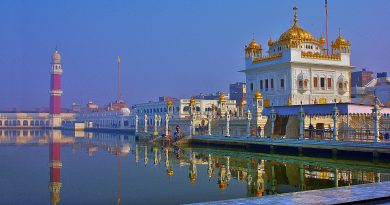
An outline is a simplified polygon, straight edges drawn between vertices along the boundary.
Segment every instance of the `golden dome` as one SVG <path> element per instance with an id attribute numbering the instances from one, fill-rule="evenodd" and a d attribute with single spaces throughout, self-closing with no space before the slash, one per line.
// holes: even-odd
<path id="1" fill-rule="evenodd" d="M 273 42 L 271 36 L 268 42 L 268 45 L 269 47 L 273 45 Z"/>
<path id="2" fill-rule="evenodd" d="M 262 96 L 259 90 L 257 90 L 254 95 L 254 99 L 262 99 Z"/>
<path id="3" fill-rule="evenodd" d="M 219 102 L 222 102 L 220 103 L 225 102 L 226 102 L 226 100 L 224 94 L 221 94 L 219 97 Z"/>
<path id="4" fill-rule="evenodd" d="M 52 62 L 55 63 L 60 63 L 61 59 L 61 57 L 60 52 L 59 54 L 57 47 L 52 56 Z"/>
<path id="5" fill-rule="evenodd" d="M 195 105 L 196 101 L 195 103 L 195 98 L 192 96 L 190 100 L 190 104 L 193 105 Z"/>
<path id="6" fill-rule="evenodd" d="M 256 196 L 260 197 L 264 195 L 263 194 L 262 190 L 259 190 L 256 192 Z"/>
<path id="7" fill-rule="evenodd" d="M 292 43 L 294 41 L 299 41 L 297 42 L 306 41 L 315 41 L 317 42 L 318 40 L 314 38 L 312 34 L 309 32 L 300 27 L 299 27 L 298 23 L 297 12 L 296 12 L 298 9 L 295 5 L 293 9 L 294 11 L 294 23 L 292 27 L 285 32 L 280 35 L 278 42 Z"/>
<path id="8" fill-rule="evenodd" d="M 168 108 L 169 107 L 172 107 L 173 105 L 173 103 L 170 99 L 167 103 Z"/>
<path id="9" fill-rule="evenodd" d="M 319 42 L 322 46 L 326 41 L 326 40 L 322 35 L 319 40 Z"/>
<path id="10" fill-rule="evenodd" d="M 252 33 L 252 39 L 250 43 L 246 46 L 245 45 L 245 50 L 261 50 L 262 48 L 261 49 L 261 44 L 259 44 L 255 41 L 254 36 Z"/>
<path id="11" fill-rule="evenodd" d="M 248 44 L 250 45 L 246 46 L 246 50 L 252 49 L 255 50 L 260 50 L 261 49 L 261 45 L 259 45 L 253 38 L 252 41 Z"/>
<path id="12" fill-rule="evenodd" d="M 308 40 L 312 40 L 314 39 L 312 34 L 298 26 L 297 22 L 296 24 L 295 22 L 294 25 L 288 30 L 282 34 L 279 38 L 279 42 L 281 42 L 293 40 L 302 40 L 300 41 Z"/>
<path id="13" fill-rule="evenodd" d="M 344 39 L 344 38 L 340 33 L 338 37 L 333 43 L 332 41 L 332 48 L 341 48 L 348 47 L 350 46 L 350 42 L 348 40 Z"/>

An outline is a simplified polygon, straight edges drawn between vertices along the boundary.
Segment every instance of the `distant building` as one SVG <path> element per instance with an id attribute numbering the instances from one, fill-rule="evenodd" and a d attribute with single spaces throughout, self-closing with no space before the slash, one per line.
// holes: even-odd
<path id="1" fill-rule="evenodd" d="M 77 103 L 72 103 L 71 107 L 71 111 L 77 113 L 81 111 L 80 105 L 76 104 Z"/>
<path id="2" fill-rule="evenodd" d="M 379 72 L 381 73 L 377 73 L 377 78 L 387 78 L 387 72 Z"/>
<path id="3" fill-rule="evenodd" d="M 196 99 L 213 100 L 218 100 L 221 95 L 224 95 L 225 99 L 230 99 L 230 98 L 229 94 L 226 94 L 222 91 L 218 91 L 214 94 L 215 93 L 210 93 L 206 94 L 200 93 L 199 95 L 195 95 L 194 98 Z"/>
<path id="4" fill-rule="evenodd" d="M 384 106 L 390 107 L 390 77 L 381 77 L 379 78 L 375 78 L 365 85 L 366 86 L 360 87 L 356 86 L 351 88 L 351 93 L 352 101 L 353 103 L 369 105 L 373 105 L 375 101 L 374 100 L 375 96 L 379 97 L 380 103 L 383 107 Z"/>
<path id="5" fill-rule="evenodd" d="M 362 71 L 358 71 L 354 72 L 351 73 L 351 86 L 354 87 L 362 87 L 366 85 L 373 79 L 372 74 L 373 76 L 373 72 L 371 71 L 367 71 L 366 69 L 362 69 Z"/>
<path id="6" fill-rule="evenodd" d="M 89 112 L 97 112 L 99 108 L 99 106 L 92 101 L 89 101 L 86 106 L 86 110 L 84 111 Z"/>
<path id="7" fill-rule="evenodd" d="M 127 103 L 126 105 L 125 101 L 121 100 L 120 99 L 119 104 L 117 100 L 113 101 L 115 102 L 111 102 L 106 106 L 105 110 L 110 111 L 117 111 L 120 109 L 118 109 L 120 105 L 120 108 L 128 108 Z"/>
<path id="8" fill-rule="evenodd" d="M 239 105 L 240 105 L 243 100 L 246 101 L 246 83 L 242 82 L 238 82 L 236 83 L 230 84 L 229 88 L 230 98 L 231 100 L 235 100 L 238 106 Z"/>
<path id="9" fill-rule="evenodd" d="M 168 96 L 162 96 L 160 97 L 159 98 L 159 102 L 164 102 L 173 101 L 177 99 L 177 98 L 172 97 Z"/>

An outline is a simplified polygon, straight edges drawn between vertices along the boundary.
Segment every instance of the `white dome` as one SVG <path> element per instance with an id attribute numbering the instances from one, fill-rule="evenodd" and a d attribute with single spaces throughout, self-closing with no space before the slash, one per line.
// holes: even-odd
<path id="1" fill-rule="evenodd" d="M 59 53 L 57 49 L 56 49 L 52 56 L 52 59 L 53 63 L 60 63 L 61 59 L 61 55 Z"/>
<path id="2" fill-rule="evenodd" d="M 120 113 L 121 115 L 125 116 L 129 116 L 131 113 L 129 108 L 121 108 Z"/>

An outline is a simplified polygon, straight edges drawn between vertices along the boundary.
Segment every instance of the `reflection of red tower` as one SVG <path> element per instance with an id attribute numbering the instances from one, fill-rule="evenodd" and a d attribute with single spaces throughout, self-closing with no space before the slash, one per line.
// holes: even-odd
<path id="1" fill-rule="evenodd" d="M 50 89 L 49 94 L 50 92 L 50 119 L 51 127 L 60 127 L 61 125 L 61 97 L 62 93 L 61 86 L 61 76 L 63 71 L 61 67 L 61 56 L 58 51 L 57 49 L 56 49 L 52 56 L 51 68 L 50 72 L 51 78 Z"/>
<path id="2" fill-rule="evenodd" d="M 61 172 L 62 164 L 60 156 L 60 142 L 61 134 L 59 130 L 55 130 L 54 132 L 53 130 L 53 136 L 49 143 L 49 150 L 50 160 L 49 164 L 50 170 L 50 182 L 49 187 L 50 193 L 50 197 L 53 205 L 56 205 L 60 200 L 60 190 L 62 186 L 61 179 Z"/>

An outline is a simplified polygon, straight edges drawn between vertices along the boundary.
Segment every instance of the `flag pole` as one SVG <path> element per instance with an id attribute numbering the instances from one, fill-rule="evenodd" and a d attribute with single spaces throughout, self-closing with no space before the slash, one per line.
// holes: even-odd
<path id="1" fill-rule="evenodd" d="M 118 83 L 117 87 L 118 95 L 117 104 L 118 110 L 119 112 L 121 108 L 120 99 L 120 58 L 118 55 L 118 78 L 117 83 Z"/>
<path id="2" fill-rule="evenodd" d="M 328 33 L 328 4 L 327 2 L 329 1 L 325 0 L 326 16 L 326 45 L 327 55 L 329 55 L 329 48 Z"/>

